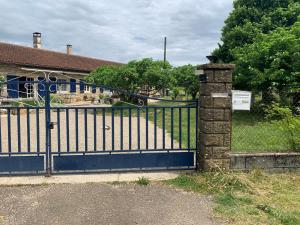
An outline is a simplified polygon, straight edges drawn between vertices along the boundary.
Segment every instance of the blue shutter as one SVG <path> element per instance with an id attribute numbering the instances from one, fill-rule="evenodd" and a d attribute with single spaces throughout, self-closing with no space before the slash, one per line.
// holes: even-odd
<path id="1" fill-rule="evenodd" d="M 92 85 L 92 93 L 96 93 L 96 85 Z"/>
<path id="2" fill-rule="evenodd" d="M 7 76 L 7 89 L 8 97 L 13 98 L 18 98 L 19 96 L 19 91 L 18 76 L 8 75 Z"/>
<path id="3" fill-rule="evenodd" d="M 74 79 L 70 79 L 70 92 L 76 92 L 76 80 Z"/>
<path id="4" fill-rule="evenodd" d="M 83 81 L 81 79 L 80 82 L 80 93 L 83 93 L 84 91 L 85 85 Z"/>

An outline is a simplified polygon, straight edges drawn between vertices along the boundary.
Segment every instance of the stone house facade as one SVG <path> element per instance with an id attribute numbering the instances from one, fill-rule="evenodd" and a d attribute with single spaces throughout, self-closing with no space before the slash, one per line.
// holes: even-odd
<path id="1" fill-rule="evenodd" d="M 41 97 L 43 94 L 38 84 L 31 83 L 26 83 L 26 81 L 42 81 L 46 79 L 60 82 L 62 84 L 52 85 L 51 89 L 51 93 L 61 96 L 65 102 L 69 102 L 80 101 L 89 98 L 99 96 L 100 90 L 84 83 L 84 78 L 93 70 L 100 66 L 107 65 L 121 65 L 121 63 L 80 56 L 72 54 L 72 46 L 68 44 L 66 53 L 57 52 L 44 49 L 41 48 L 41 33 L 33 33 L 33 47 L 28 47 L 0 42 L 0 75 L 4 76 L 4 81 L 7 82 L 1 89 L 1 99 L 35 99 Z"/>

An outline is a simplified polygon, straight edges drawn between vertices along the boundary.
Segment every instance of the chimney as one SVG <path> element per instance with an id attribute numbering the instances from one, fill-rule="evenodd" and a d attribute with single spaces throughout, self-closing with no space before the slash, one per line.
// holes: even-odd
<path id="1" fill-rule="evenodd" d="M 68 44 L 67 45 L 67 55 L 71 55 L 72 53 L 72 45 Z"/>
<path id="2" fill-rule="evenodd" d="M 34 32 L 33 35 L 33 48 L 37 48 L 40 49 L 41 47 L 41 33 L 39 32 Z"/>

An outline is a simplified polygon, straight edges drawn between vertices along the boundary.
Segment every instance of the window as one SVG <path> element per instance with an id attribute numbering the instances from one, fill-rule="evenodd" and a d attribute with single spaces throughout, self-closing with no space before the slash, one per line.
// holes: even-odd
<path id="1" fill-rule="evenodd" d="M 88 85 L 84 85 L 84 92 L 90 92 L 91 87 Z"/>
<path id="2" fill-rule="evenodd" d="M 80 80 L 80 93 L 84 93 L 92 91 L 91 90 L 91 89 L 90 85 L 88 85 L 84 82 L 86 81 Z"/>
<path id="3" fill-rule="evenodd" d="M 33 83 L 29 83 L 34 81 L 34 79 L 32 78 L 28 78 L 28 77 L 25 79 L 30 82 L 28 83 L 24 84 L 26 85 L 27 98 L 31 98 L 34 97 L 34 85 Z"/>

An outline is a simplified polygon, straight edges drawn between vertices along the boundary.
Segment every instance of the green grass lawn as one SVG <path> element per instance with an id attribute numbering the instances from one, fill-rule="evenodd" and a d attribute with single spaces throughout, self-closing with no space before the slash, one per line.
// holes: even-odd
<path id="1" fill-rule="evenodd" d="M 265 120 L 263 115 L 256 114 L 244 111 L 233 112 L 232 123 L 232 152 L 285 152 L 292 151 L 288 140 L 289 134 L 281 129 L 274 123 Z M 190 109 L 190 144 L 191 148 L 195 148 L 196 144 L 196 109 Z M 185 107 L 182 111 L 182 146 L 187 148 L 188 142 L 188 111 Z M 179 109 L 176 107 L 173 111 L 174 135 L 174 139 L 179 143 Z M 171 131 L 171 108 L 165 108 L 165 126 L 166 130 L 170 135 Z M 162 128 L 162 120 L 163 110 L 159 107 L 157 110 L 157 126 Z M 158 106 L 169 106 L 180 105 L 173 102 L 160 102 L 151 105 Z M 154 109 L 149 109 L 148 113 L 150 121 L 154 121 Z M 132 107 L 132 116 L 137 116 L 137 108 L 132 105 L 125 105 Z M 140 108 L 140 116 L 146 118 L 146 112 L 145 108 Z M 123 110 L 123 116 L 128 116 L 128 110 Z M 115 110 L 115 115 L 119 114 L 120 110 Z M 110 109 L 107 109 L 107 113 L 110 113 Z M 124 104 L 120 104 L 117 106 L 124 106 Z"/>
<path id="2" fill-rule="evenodd" d="M 180 188 L 185 190 L 213 196 L 214 202 L 214 215 L 224 220 L 229 224 L 246 225 L 300 225 L 300 173 L 280 174 L 265 174 L 258 170 L 255 170 L 250 173 L 233 173 L 227 172 L 205 173 L 189 175 L 183 175 L 171 180 L 165 181 L 166 184 Z"/>
<path id="3" fill-rule="evenodd" d="M 248 112 L 234 112 L 232 120 L 232 151 L 235 152 L 286 152 L 291 151 L 291 149 L 288 138 L 288 133 L 284 131 L 279 129 L 277 125 L 268 121 L 266 121 L 262 115 L 252 114 Z M 196 131 L 195 127 L 196 121 L 196 116 L 195 109 L 190 109 L 190 120 L 191 128 L 190 132 L 191 138 L 191 145 L 194 146 L 196 145 Z M 182 113 L 182 124 L 183 146 L 187 147 L 187 110 L 183 108 Z M 178 142 L 179 138 L 179 114 L 177 108 L 174 112 L 174 137 Z M 171 121 L 170 112 L 166 110 L 166 127 L 168 132 L 170 132 L 170 125 Z M 158 110 L 158 124 L 161 128 L 162 115 L 161 110 Z M 170 105 L 170 103 L 164 103 L 164 105 Z"/>
<path id="4" fill-rule="evenodd" d="M 186 108 L 182 108 L 181 111 L 181 128 L 182 132 L 181 137 L 182 147 L 187 149 L 188 145 L 188 109 Z M 196 148 L 196 109 L 192 108 L 190 110 L 190 148 Z M 173 109 L 173 116 L 174 138 L 178 143 L 180 142 L 179 119 L 180 111 L 178 108 L 174 108 L 176 109 Z M 165 124 L 166 130 L 170 135 L 171 131 L 171 110 L 172 109 L 169 108 L 165 109 Z M 160 128 L 162 128 L 163 114 L 163 110 L 161 109 L 157 109 L 157 123 Z M 150 121 L 154 122 L 154 111 L 150 109 L 149 113 L 149 117 Z M 143 116 L 145 117 L 145 115 L 143 112 Z"/>
<path id="5" fill-rule="evenodd" d="M 288 133 L 282 130 L 275 124 L 265 120 L 262 115 L 252 114 L 248 112 L 234 112 L 232 119 L 232 151 L 237 152 L 282 152 L 289 151 L 290 147 L 288 137 Z"/>
<path id="6" fill-rule="evenodd" d="M 160 106 L 165 107 L 165 128 L 167 133 L 171 136 L 171 130 L 172 130 L 171 126 L 172 110 L 168 106 L 181 106 L 186 104 L 174 104 L 174 102 L 160 102 L 158 103 L 148 105 L 151 106 Z M 181 108 L 181 129 L 182 131 L 181 136 L 182 148 L 188 148 L 188 108 Z M 190 108 L 190 148 L 196 148 L 196 108 Z M 173 108 L 173 133 L 175 141 L 180 142 L 180 134 L 179 123 L 180 125 L 179 118 L 180 112 L 179 108 Z M 137 111 L 139 108 L 140 114 L 140 116 L 146 118 L 146 109 L 142 107 L 140 108 L 137 107 L 131 104 L 119 103 L 113 106 L 116 107 L 125 106 L 131 108 L 131 117 L 137 116 Z M 163 109 L 158 107 L 156 110 L 156 115 L 157 127 L 162 128 L 163 126 Z M 154 108 L 148 108 L 148 118 L 153 124 L 155 119 L 154 114 Z M 120 116 L 120 108 L 114 108 L 114 116 Z M 123 116 L 126 117 L 129 115 L 129 111 L 128 108 L 123 109 Z M 106 108 L 106 114 L 111 116 L 111 108 Z M 98 113 L 102 113 L 101 109 Z M 151 129 L 151 135 L 151 136 L 153 132 Z"/>

